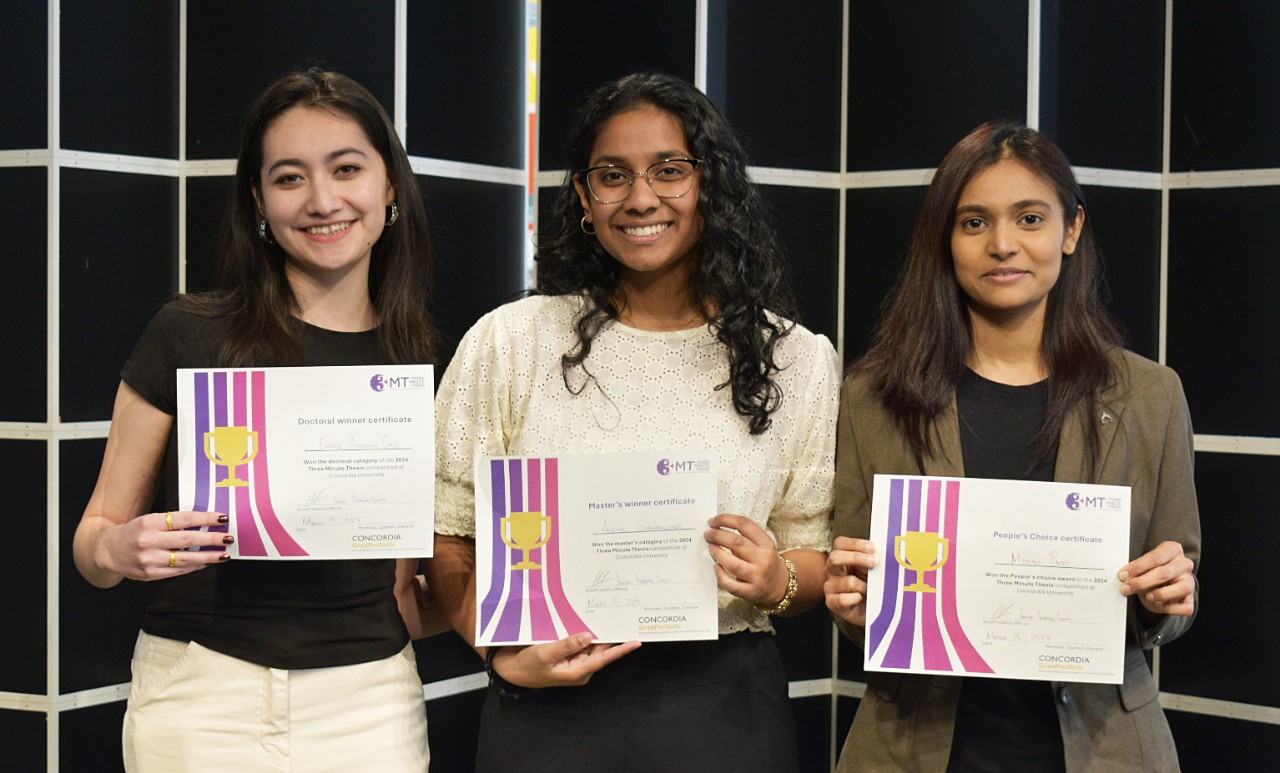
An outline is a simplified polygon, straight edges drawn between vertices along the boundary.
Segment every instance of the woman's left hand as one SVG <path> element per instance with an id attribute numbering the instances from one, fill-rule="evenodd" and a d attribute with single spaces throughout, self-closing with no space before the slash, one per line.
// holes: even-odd
<path id="1" fill-rule="evenodd" d="M 1184 555 L 1182 544 L 1172 541 L 1165 541 L 1149 552 L 1141 556 L 1120 569 L 1117 576 L 1122 583 L 1121 592 L 1127 596 L 1136 595 L 1145 610 L 1157 615 L 1169 615 L 1190 616 L 1195 612 L 1195 592 L 1194 563 Z"/>
<path id="2" fill-rule="evenodd" d="M 774 606 L 781 602 L 787 592 L 789 574 L 773 540 L 758 524 L 749 518 L 731 514 L 719 514 L 707 523 L 711 527 L 704 535 L 710 546 L 710 553 L 715 562 L 715 572 L 719 585 L 734 595 L 761 606 Z"/>

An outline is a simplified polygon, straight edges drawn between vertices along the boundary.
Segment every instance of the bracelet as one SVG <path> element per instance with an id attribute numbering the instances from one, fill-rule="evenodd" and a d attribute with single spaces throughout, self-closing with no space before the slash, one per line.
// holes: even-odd
<path id="1" fill-rule="evenodd" d="M 779 552 L 779 556 L 786 566 L 788 574 L 788 581 L 786 591 L 781 601 L 775 606 L 769 607 L 757 604 L 757 608 L 768 615 L 778 615 L 787 610 L 796 595 L 798 587 L 797 571 L 792 561 Z"/>
<path id="2" fill-rule="evenodd" d="M 496 652 L 500 647 L 492 646 L 487 649 L 485 660 L 485 671 L 488 676 L 491 685 L 495 686 L 500 696 L 513 699 L 517 699 L 540 691 L 540 688 L 520 686 L 510 682 L 501 676 L 493 666 L 493 659 Z"/>

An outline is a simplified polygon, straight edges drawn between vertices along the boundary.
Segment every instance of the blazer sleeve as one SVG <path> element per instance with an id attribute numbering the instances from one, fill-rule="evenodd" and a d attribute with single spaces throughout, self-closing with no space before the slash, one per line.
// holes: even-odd
<path id="1" fill-rule="evenodd" d="M 1171 393 L 1168 398 L 1169 407 L 1152 513 L 1143 548 L 1144 552 L 1152 550 L 1163 541 L 1171 540 L 1181 544 L 1185 555 L 1193 561 L 1197 572 L 1200 564 L 1201 540 L 1198 505 L 1194 481 L 1194 439 L 1187 402 L 1180 380 L 1172 371 L 1166 371 L 1172 379 Z M 1199 609 L 1199 587 L 1197 579 L 1195 614 L 1188 616 L 1167 616 L 1153 627 L 1136 632 L 1143 650 L 1165 644 L 1179 637 L 1190 628 Z"/>

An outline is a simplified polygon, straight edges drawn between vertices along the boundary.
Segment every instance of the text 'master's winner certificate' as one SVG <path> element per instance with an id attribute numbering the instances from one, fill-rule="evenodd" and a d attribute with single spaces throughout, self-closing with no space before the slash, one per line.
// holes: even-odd
<path id="1" fill-rule="evenodd" d="M 477 457 L 475 465 L 477 580 L 477 645 L 520 644 L 555 640 L 587 630 L 603 642 L 715 639 L 718 635 L 717 583 L 704 533 L 717 505 L 716 463 L 708 453 L 676 451 L 665 453 L 589 454 L 551 457 Z"/>
<path id="2" fill-rule="evenodd" d="M 871 534 L 880 562 L 868 575 L 867 616 L 864 666 L 867 670 L 1119 684 L 1123 681 L 1126 601 L 1115 573 L 1129 561 L 1130 487 L 1066 483 L 876 475 L 874 481 Z"/>
<path id="3" fill-rule="evenodd" d="M 235 543 L 227 548 L 232 557 L 242 559 L 341 559 L 418 557 L 431 555 L 434 542 L 434 458 L 433 377 L 430 365 L 371 366 L 179 370 L 177 422 L 180 508 L 228 514 Z"/>

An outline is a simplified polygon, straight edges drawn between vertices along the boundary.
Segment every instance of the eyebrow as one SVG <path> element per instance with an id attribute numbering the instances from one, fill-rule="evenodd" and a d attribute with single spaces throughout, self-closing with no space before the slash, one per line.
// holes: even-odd
<path id="1" fill-rule="evenodd" d="M 1014 203 L 1008 209 L 1017 210 L 1039 207 L 1051 210 L 1054 208 L 1052 204 L 1043 200 L 1035 199 L 1026 199 Z M 955 213 L 959 215 L 971 213 L 984 214 L 992 211 L 985 206 L 973 204 L 958 206 Z"/>
<path id="2" fill-rule="evenodd" d="M 348 147 L 335 150 L 327 154 L 324 158 L 325 163 L 330 163 L 346 155 L 356 155 L 362 158 L 368 158 L 367 154 L 355 147 Z M 302 160 L 295 158 L 286 158 L 278 160 L 270 166 L 267 170 L 268 175 L 274 172 L 278 167 L 287 166 L 306 166 Z"/>
<path id="3" fill-rule="evenodd" d="M 667 149 L 655 153 L 650 157 L 654 160 L 650 163 L 655 163 L 674 158 L 683 158 L 688 157 L 688 153 L 684 151 L 676 149 Z M 627 162 L 625 158 L 618 156 L 605 155 L 597 158 L 593 165 L 600 165 L 609 164 L 622 166 L 626 166 Z"/>

